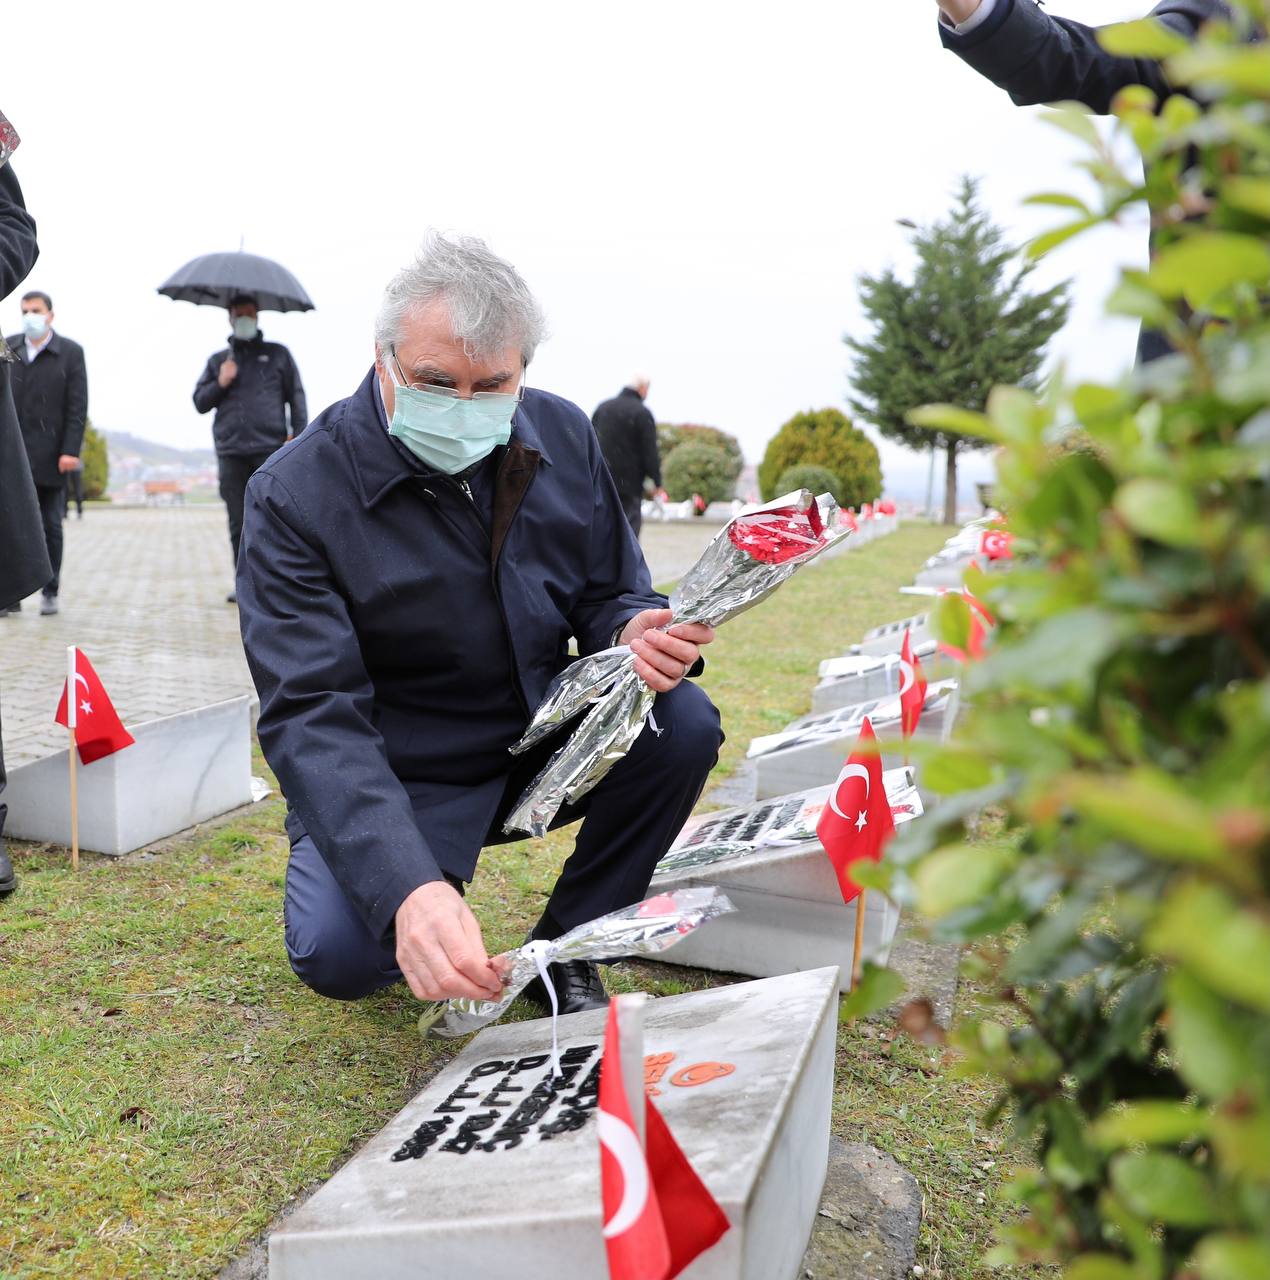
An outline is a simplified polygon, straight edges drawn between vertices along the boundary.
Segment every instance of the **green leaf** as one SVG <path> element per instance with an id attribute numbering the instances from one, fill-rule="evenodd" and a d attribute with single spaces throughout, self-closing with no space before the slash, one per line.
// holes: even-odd
<path id="1" fill-rule="evenodd" d="M 1164 329 L 1176 321 L 1176 316 L 1167 304 L 1147 284 L 1143 273 L 1125 274 L 1120 283 L 1107 298 L 1106 308 L 1109 314 L 1127 316 L 1144 320 L 1156 328 Z"/>
<path id="2" fill-rule="evenodd" d="M 905 980 L 895 971 L 867 961 L 863 964 L 859 983 L 841 1002 L 839 1012 L 839 1021 L 844 1022 L 874 1013 L 894 1003 L 906 990 Z"/>
<path id="3" fill-rule="evenodd" d="M 994 649 L 978 666 L 975 677 L 994 686 L 1018 684 L 1037 689 L 1054 689 L 1073 682 L 1083 682 L 1119 644 L 1124 634 L 1124 625 L 1114 614 L 1093 607 L 1068 610 L 1042 621 L 1020 639 Z"/>
<path id="4" fill-rule="evenodd" d="M 1177 1155 L 1160 1152 L 1120 1154 L 1111 1163 L 1111 1182 L 1130 1210 L 1142 1217 L 1174 1226 L 1199 1228 L 1212 1224 L 1217 1218 L 1212 1191 L 1208 1181 L 1200 1170 Z"/>
<path id="5" fill-rule="evenodd" d="M 1233 206 L 1262 218 L 1270 219 L 1270 179 L 1255 177 L 1248 175 L 1233 175 L 1221 183 L 1221 197 Z"/>
<path id="6" fill-rule="evenodd" d="M 1112 1149 L 1140 1144 L 1174 1146 L 1205 1133 L 1209 1119 L 1208 1113 L 1186 1103 L 1157 1101 L 1132 1103 L 1120 1111 L 1104 1113 L 1093 1127 L 1092 1136 L 1095 1143 L 1104 1149 Z"/>
<path id="7" fill-rule="evenodd" d="M 1038 193 L 1027 198 L 1023 201 L 1024 205 L 1067 208 L 1073 209 L 1088 217 L 1092 217 L 1093 213 L 1088 204 L 1073 195 L 1065 193 Z"/>
<path id="8" fill-rule="evenodd" d="M 913 426 L 996 441 L 1000 441 L 1000 435 L 986 415 L 947 404 L 930 404 L 911 410 L 906 416 L 908 422 Z"/>
<path id="9" fill-rule="evenodd" d="M 1138 1272 L 1131 1263 L 1108 1254 L 1085 1254 L 1075 1259 L 1064 1272 L 1064 1280 L 1138 1280 Z"/>
<path id="10" fill-rule="evenodd" d="M 1203 1097 L 1215 1101 L 1225 1099 L 1243 1088 L 1246 1081 L 1257 1074 L 1257 1064 L 1239 1025 L 1231 1017 L 1231 1008 L 1194 977 L 1184 972 L 1174 972 L 1168 977 L 1169 1016 L 1166 1032 L 1181 1077 Z"/>
<path id="11" fill-rule="evenodd" d="M 1013 848 L 997 845 L 963 845 L 946 846 L 932 854 L 914 869 L 913 878 L 917 893 L 919 911 L 930 916 L 940 916 L 978 902 L 989 895 L 1012 868 L 1016 856 Z"/>
<path id="12" fill-rule="evenodd" d="M 1175 781 L 1153 770 L 1141 768 L 1116 776 L 1071 775 L 1056 786 L 1060 798 L 1084 818 L 1110 836 L 1175 862 L 1210 863 L 1220 861 L 1228 853 L 1208 811 L 1183 791 Z"/>
<path id="13" fill-rule="evenodd" d="M 1270 279 L 1270 249 L 1256 237 L 1230 232 L 1204 232 L 1191 234 L 1160 251 L 1153 262 L 1147 276 L 1149 284 L 1166 298 L 1184 298 L 1193 308 L 1204 308 L 1221 293 L 1240 282 L 1258 286 Z"/>
<path id="14" fill-rule="evenodd" d="M 1202 1280 L 1270 1280 L 1270 1242 L 1248 1235 L 1223 1234 L 1209 1234 L 1199 1243 L 1194 1256 L 1195 1266 Z"/>
<path id="15" fill-rule="evenodd" d="M 1169 81 L 1179 85 L 1192 84 L 1211 90 L 1225 90 L 1246 93 L 1260 99 L 1265 97 L 1270 80 L 1270 50 L 1264 45 L 1219 46 L 1210 43 L 1192 45 L 1168 59 L 1166 70 Z"/>
<path id="16" fill-rule="evenodd" d="M 1046 1110 L 1051 1142 L 1045 1156 L 1045 1170 L 1059 1185 L 1071 1190 L 1095 1182 L 1101 1176 L 1101 1161 L 1097 1152 L 1088 1145 L 1082 1120 L 1071 1102 L 1063 1097 L 1051 1100 Z"/>
<path id="17" fill-rule="evenodd" d="M 991 422 L 997 427 L 1002 438 L 1013 441 L 1028 441 L 1036 438 L 1043 427 L 1047 416 L 1038 404 L 1035 395 L 1018 387 L 999 385 L 992 389 L 988 397 L 987 410 Z"/>
<path id="18" fill-rule="evenodd" d="M 1098 216 L 1088 216 L 1052 229 L 1036 237 L 1028 243 L 1026 251 L 1029 258 L 1038 259 L 1068 240 L 1096 225 L 1102 221 Z"/>
<path id="19" fill-rule="evenodd" d="M 1085 107 L 1078 103 L 1070 102 L 1058 106 L 1052 110 L 1043 113 L 1042 118 L 1045 122 L 1068 133 L 1089 144 L 1096 147 L 1102 144 L 1092 113 Z"/>
<path id="20" fill-rule="evenodd" d="M 1099 28 L 1096 33 L 1100 45 L 1113 56 L 1161 60 L 1189 49 L 1188 41 L 1160 21 L 1150 18 L 1118 23 Z"/>
<path id="21" fill-rule="evenodd" d="M 953 795 L 987 786 L 992 780 L 992 769 L 982 752 L 968 747 L 949 745 L 942 748 L 922 763 L 922 786 L 942 795 Z"/>
<path id="22" fill-rule="evenodd" d="M 1241 1004 L 1270 1013 L 1270 925 L 1252 909 L 1243 906 L 1216 885 L 1194 881 L 1177 888 L 1167 897 L 1147 940 L 1153 951 L 1182 963 L 1217 992 Z"/>
<path id="23" fill-rule="evenodd" d="M 1135 533 L 1166 545 L 1185 548 L 1201 545 L 1204 539 L 1204 528 L 1199 508 L 1190 492 L 1172 481 L 1139 476 L 1120 487 L 1114 499 L 1115 508 L 1125 522 Z"/>
<path id="24" fill-rule="evenodd" d="M 931 628 L 935 636 L 944 643 L 964 651 L 969 643 L 970 613 L 968 604 L 959 593 L 949 592 L 937 598 L 931 610 Z"/>

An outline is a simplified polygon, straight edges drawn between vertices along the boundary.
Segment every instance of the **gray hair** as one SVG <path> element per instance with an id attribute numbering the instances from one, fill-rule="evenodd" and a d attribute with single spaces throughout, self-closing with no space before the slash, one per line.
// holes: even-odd
<path id="1" fill-rule="evenodd" d="M 527 364 L 547 332 L 544 313 L 521 276 L 509 262 L 493 253 L 480 238 L 429 230 L 412 264 L 399 271 L 386 287 L 375 321 L 374 338 L 383 351 L 400 342 L 407 319 L 413 311 L 441 299 L 448 309 L 455 338 L 461 341 L 469 358 L 491 357 L 511 346 L 519 346 Z"/>

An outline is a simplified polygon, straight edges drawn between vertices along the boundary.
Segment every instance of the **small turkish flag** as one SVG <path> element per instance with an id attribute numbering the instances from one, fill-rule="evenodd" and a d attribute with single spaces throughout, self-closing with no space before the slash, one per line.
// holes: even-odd
<path id="1" fill-rule="evenodd" d="M 874 515 L 873 506 L 866 502 L 862 507 L 860 513 L 861 519 L 866 520 L 872 519 Z"/>
<path id="2" fill-rule="evenodd" d="M 987 556 L 989 561 L 1012 558 L 1013 553 L 1011 548 L 1012 536 L 1008 531 L 1001 529 L 990 529 L 984 531 L 981 538 L 980 551 Z"/>
<path id="3" fill-rule="evenodd" d="M 68 676 L 55 716 L 56 723 L 73 728 L 81 762 L 86 765 L 134 743 L 134 739 L 122 724 L 97 674 L 82 651 L 76 649 L 74 655 L 74 706 L 68 710 Z M 69 710 L 75 712 L 72 726 Z"/>
<path id="4" fill-rule="evenodd" d="M 616 996 L 609 1007 L 598 1097 L 597 1126 L 601 1150 L 601 1187 L 604 1219 L 603 1230 L 611 1280 L 672 1280 L 729 1229 L 727 1217 L 692 1167 L 651 1100 L 644 1097 L 643 1073 L 642 997 Z M 633 1109 L 642 1109 L 645 1138 L 641 1140 Z M 630 1066 L 631 1080 L 624 1079 L 623 1064 Z"/>
<path id="5" fill-rule="evenodd" d="M 844 524 L 853 532 L 858 532 L 858 523 L 854 511 L 849 508 L 840 510 L 840 522 Z"/>
<path id="6" fill-rule="evenodd" d="M 855 748 L 843 768 L 817 824 L 817 835 L 836 871 L 844 903 L 848 903 L 859 895 L 861 888 L 850 876 L 851 865 L 863 859 L 879 861 L 886 843 L 894 833 L 895 827 L 883 781 L 881 759 L 876 749 L 876 738 L 870 721 L 866 716 Z"/>
<path id="7" fill-rule="evenodd" d="M 927 689 L 927 681 L 923 674 L 920 662 L 912 652 L 910 631 L 906 629 L 900 657 L 901 685 L 899 697 L 900 701 L 902 732 L 905 738 L 911 737 L 917 728 L 924 706 Z"/>

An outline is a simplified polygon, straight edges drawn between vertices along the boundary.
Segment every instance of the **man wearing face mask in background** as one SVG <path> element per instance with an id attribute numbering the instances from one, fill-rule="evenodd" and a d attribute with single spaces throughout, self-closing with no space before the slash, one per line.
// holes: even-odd
<path id="1" fill-rule="evenodd" d="M 63 522 L 66 473 L 78 469 L 88 407 L 86 370 L 83 350 L 78 344 L 53 330 L 53 302 L 47 293 L 32 290 L 21 298 L 22 332 L 6 339 L 16 360 L 11 366 L 12 392 L 37 493 L 52 577 L 43 587 L 41 615 L 58 614 L 60 575 L 63 553 Z"/>
<path id="2" fill-rule="evenodd" d="M 211 356 L 195 388 L 192 399 L 200 414 L 215 408 L 213 436 L 218 465 L 219 493 L 226 505 L 233 561 L 237 565 L 242 527 L 244 494 L 248 480 L 257 468 L 284 443 L 304 430 L 307 422 L 306 400 L 298 369 L 289 350 L 282 344 L 264 341 L 259 325 L 256 299 L 240 294 L 229 305 L 232 333 L 229 347 Z M 236 592 L 230 591 L 226 601 L 236 603 Z"/>
<path id="3" fill-rule="evenodd" d="M 484 845 L 506 842 L 502 822 L 563 735 L 517 758 L 509 754 L 554 675 L 568 663 L 571 637 L 583 655 L 629 643 L 637 672 L 656 693 L 655 723 L 593 791 L 560 811 L 556 826 L 586 818 L 532 934 L 546 939 L 643 897 L 656 864 L 692 810 L 722 742 L 717 710 L 686 676 L 714 633 L 700 624 L 659 630 L 672 616 L 652 584 L 587 416 L 575 405 L 524 383 L 544 322 L 539 306 L 515 269 L 474 238 L 434 236 L 387 287 L 375 326 L 375 362 L 358 389 L 262 466 L 248 485 L 238 586 L 243 643 L 260 698 L 259 739 L 287 799 L 291 847 L 284 902 L 286 952 L 297 975 L 321 995 L 351 1000 L 404 978 L 419 999 L 488 998 L 498 991 L 478 922 L 462 896 Z M 553 966 L 552 981 L 564 1013 L 607 1002 L 594 964 L 575 960 Z M 544 1006 L 549 998 L 541 985 L 526 994 Z"/>

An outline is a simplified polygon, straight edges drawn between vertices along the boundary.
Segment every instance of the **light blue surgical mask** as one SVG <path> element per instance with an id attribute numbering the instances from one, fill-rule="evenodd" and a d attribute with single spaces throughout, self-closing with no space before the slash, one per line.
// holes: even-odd
<path id="1" fill-rule="evenodd" d="M 470 399 L 459 398 L 443 389 L 429 390 L 405 385 L 395 368 L 395 352 L 390 352 L 385 364 L 395 390 L 395 404 L 389 434 L 400 440 L 411 452 L 430 468 L 453 476 L 487 457 L 495 448 L 508 444 L 512 420 L 523 395 L 523 382 L 517 393 L 477 393 Z"/>
<path id="2" fill-rule="evenodd" d="M 257 318 L 246 315 L 241 315 L 234 318 L 232 326 L 234 337 L 246 341 L 250 341 L 256 337 L 259 331 Z"/>
<path id="3" fill-rule="evenodd" d="M 22 328 L 26 337 L 33 341 L 37 341 L 43 338 L 48 330 L 48 323 L 47 318 L 43 313 L 31 312 L 25 312 L 22 316 Z"/>

